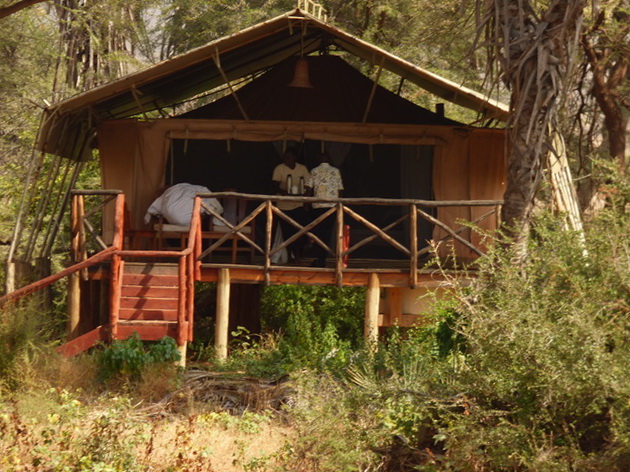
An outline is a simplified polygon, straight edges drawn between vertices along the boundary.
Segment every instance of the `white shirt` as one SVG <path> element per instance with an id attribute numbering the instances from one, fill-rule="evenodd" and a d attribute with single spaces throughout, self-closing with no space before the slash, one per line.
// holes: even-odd
<path id="1" fill-rule="evenodd" d="M 313 169 L 309 179 L 307 179 L 306 186 L 312 188 L 314 196 L 323 199 L 333 199 L 339 197 L 339 192 L 344 188 L 340 172 L 338 169 L 325 162 Z M 312 208 L 329 208 L 335 205 L 332 203 L 314 203 Z"/>
<path id="2" fill-rule="evenodd" d="M 279 183 L 280 189 L 285 191 L 290 195 L 301 195 L 300 190 L 300 179 L 302 178 L 306 182 L 310 176 L 308 169 L 302 164 L 296 163 L 294 168 L 292 169 L 284 163 L 280 163 L 273 171 L 272 180 Z M 278 202 L 277 207 L 283 210 L 291 210 L 302 206 L 302 203 L 290 202 L 283 201 L 285 202 Z M 292 184 L 292 189 L 287 189 L 287 180 L 288 176 L 291 176 Z"/>
<path id="3" fill-rule="evenodd" d="M 150 205 L 144 218 L 145 224 L 149 223 L 152 216 L 162 215 L 170 224 L 185 226 L 190 226 L 195 197 L 197 193 L 211 193 L 207 187 L 185 183 L 180 183 L 170 187 Z M 203 203 L 220 214 L 223 212 L 223 208 L 217 199 L 213 198 L 204 198 Z M 202 208 L 202 213 L 208 213 L 203 207 Z"/>

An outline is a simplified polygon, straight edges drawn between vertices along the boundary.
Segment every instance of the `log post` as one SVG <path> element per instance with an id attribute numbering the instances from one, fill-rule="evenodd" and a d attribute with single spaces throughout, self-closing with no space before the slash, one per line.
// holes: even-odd
<path id="1" fill-rule="evenodd" d="M 372 273 L 369 277 L 368 286 L 366 295 L 365 312 L 364 337 L 367 343 L 373 347 L 375 347 L 378 340 L 378 322 L 380 293 L 380 284 L 378 274 Z"/>
<path id="2" fill-rule="evenodd" d="M 118 254 L 113 254 L 111 261 L 111 272 L 109 297 L 110 313 L 109 324 L 110 326 L 111 340 L 115 340 L 118 339 L 118 325 L 122 284 L 122 274 L 124 270 L 124 262 Z"/>
<path id="3" fill-rule="evenodd" d="M 336 241 L 335 264 L 336 282 L 338 287 L 342 287 L 343 283 L 343 235 L 343 227 L 344 223 L 343 218 L 343 205 L 339 202 L 336 206 L 336 230 L 335 243 Z"/>
<path id="4" fill-rule="evenodd" d="M 122 284 L 122 276 L 124 272 L 124 262 L 118 252 L 112 255 L 110 270 L 110 291 L 109 295 L 110 301 L 110 318 L 109 322 L 110 326 L 111 339 L 114 340 L 118 339 L 118 325 Z M 114 225 L 114 235 L 111 248 L 119 251 L 123 249 L 124 235 L 124 194 L 117 194 L 115 202 Z"/>
<path id="5" fill-rule="evenodd" d="M 273 210 L 271 201 L 267 201 L 265 210 L 266 214 L 266 225 L 264 263 L 264 267 L 265 285 L 269 285 L 270 277 L 269 273 L 271 262 L 271 256 L 273 229 Z"/>
<path id="6" fill-rule="evenodd" d="M 7 260 L 6 264 L 5 281 L 5 293 L 8 294 L 14 292 L 16 289 L 16 279 L 15 275 L 16 271 L 16 266 L 15 262 L 11 260 Z"/>
<path id="7" fill-rule="evenodd" d="M 410 288 L 416 288 L 418 284 L 418 246 L 417 223 L 417 210 L 415 204 L 410 204 L 410 219 L 409 223 L 410 233 L 410 253 L 411 251 L 410 260 Z"/>
<path id="8" fill-rule="evenodd" d="M 68 323 L 68 339 L 75 339 L 79 334 L 78 330 L 80 321 L 80 301 L 81 297 L 80 274 L 76 272 L 69 275 L 67 299 Z M 71 256 L 72 264 L 80 263 L 81 241 L 81 232 L 80 227 L 82 223 L 79 208 L 79 201 L 83 196 L 76 195 L 72 197 L 71 210 Z"/>
<path id="9" fill-rule="evenodd" d="M 230 275 L 229 269 L 225 268 L 221 268 L 218 273 L 216 306 L 215 329 L 215 354 L 217 359 L 224 361 L 227 357 L 228 331 L 229 321 Z"/>
<path id="10" fill-rule="evenodd" d="M 80 305 L 81 297 L 81 286 L 80 273 L 76 272 L 70 275 L 68 279 L 67 307 L 68 315 L 68 339 L 71 340 L 79 336 L 80 313 L 81 309 Z"/>
<path id="11" fill-rule="evenodd" d="M 187 321 L 188 317 L 186 312 L 187 306 L 187 302 L 186 297 L 187 293 L 186 276 L 186 262 L 187 256 L 180 256 L 178 262 L 178 300 L 177 323 L 177 344 L 180 355 L 179 365 L 184 368 L 186 364 L 186 348 L 188 336 L 188 328 Z"/>

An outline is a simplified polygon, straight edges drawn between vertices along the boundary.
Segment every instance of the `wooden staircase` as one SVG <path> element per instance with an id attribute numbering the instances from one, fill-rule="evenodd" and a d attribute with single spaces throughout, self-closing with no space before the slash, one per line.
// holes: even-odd
<path id="1" fill-rule="evenodd" d="M 130 336 L 133 332 L 137 332 L 142 340 L 157 340 L 165 336 L 170 336 L 177 339 L 178 326 L 178 312 L 180 288 L 178 270 L 178 265 L 174 263 L 123 263 L 121 267 L 122 276 L 120 281 L 121 285 L 116 339 L 124 339 Z M 181 328 L 188 332 L 188 320 L 184 320 L 185 325 Z"/>
<path id="2" fill-rule="evenodd" d="M 142 340 L 153 341 L 168 336 L 174 338 L 181 351 L 185 352 L 187 342 L 192 341 L 194 308 L 194 282 L 200 277 L 201 231 L 201 198 L 195 198 L 187 246 L 179 250 L 143 250 L 125 249 L 124 214 L 124 194 L 118 190 L 73 190 L 71 226 L 72 230 L 72 257 L 75 262 L 71 267 L 21 288 L 0 298 L 0 311 L 7 303 L 12 303 L 63 278 L 68 277 L 68 300 L 71 330 L 77 327 L 81 316 L 81 305 L 79 272 L 94 266 L 109 262 L 106 272 L 109 276 L 109 319 L 107 323 L 97 327 L 57 348 L 58 353 L 67 356 L 74 356 L 101 342 L 127 338 L 136 332 Z M 94 235 L 92 226 L 85 219 L 114 199 L 114 230 L 111 245 L 107 245 L 99 235 Z M 83 199 L 86 194 L 107 197 L 100 205 L 86 213 Z M 87 257 L 85 233 L 91 233 L 102 250 L 92 256 Z M 144 261 L 167 260 L 174 261 L 169 263 L 137 262 Z"/>
<path id="3" fill-rule="evenodd" d="M 110 307 L 111 314 L 109 325 L 100 326 L 68 342 L 57 349 L 60 354 L 67 356 L 74 356 L 92 347 L 99 342 L 126 339 L 136 332 L 143 341 L 156 341 L 167 335 L 177 340 L 179 345 L 192 339 L 192 301 L 188 298 L 193 296 L 189 289 L 191 285 L 187 283 L 187 278 L 191 275 L 181 274 L 181 266 L 176 263 L 142 263 L 121 261 L 118 269 L 120 276 L 117 281 L 117 296 L 111 300 L 116 306 Z"/>

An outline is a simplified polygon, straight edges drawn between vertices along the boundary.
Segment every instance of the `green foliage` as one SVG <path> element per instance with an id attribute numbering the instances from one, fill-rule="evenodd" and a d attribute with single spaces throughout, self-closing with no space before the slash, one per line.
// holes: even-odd
<path id="1" fill-rule="evenodd" d="M 389 470 L 464 471 L 529 471 L 590 470 L 625 471 L 630 467 L 630 387 L 626 380 L 630 375 L 630 289 L 630 186 L 625 182 L 614 182 L 609 207 L 588 226 L 585 243 L 578 234 L 559 230 L 560 222 L 549 215 L 541 215 L 534 221 L 529 260 L 523 268 L 510 265 L 511 251 L 498 247 L 481 268 L 477 284 L 452 290 L 452 301 L 440 304 L 426 325 L 408 331 L 393 329 L 387 341 L 374 355 L 355 355 L 345 377 L 327 378 L 326 384 L 317 376 L 315 392 L 302 392 L 295 404 L 297 416 L 304 415 L 306 427 L 291 456 L 295 460 L 309 456 L 313 470 L 329 470 L 328 460 L 346 465 L 352 450 L 378 450 L 379 457 L 367 456 L 367 466 Z M 343 447 L 343 452 L 327 446 L 335 434 Z M 325 460 L 316 462 L 311 451 L 327 455 Z M 328 396 L 327 387 L 335 393 L 322 400 L 318 396 Z"/>
<path id="2" fill-rule="evenodd" d="M 228 370 L 245 370 L 251 375 L 276 378 L 298 370 L 305 369 L 341 374 L 354 358 L 358 356 L 363 344 L 364 289 L 286 285 L 266 287 L 263 292 L 261 303 L 261 318 L 263 334 L 253 334 L 243 327 L 239 327 L 231 333 L 230 358 L 216 367 Z M 202 357 L 207 349 L 196 347 Z"/>
<path id="3" fill-rule="evenodd" d="M 295 441 L 285 450 L 283 470 L 301 472 L 348 472 L 360 470 L 377 470 L 368 467 L 378 462 L 378 455 L 371 449 L 375 442 L 375 424 L 373 415 L 375 402 L 357 402 L 357 398 L 342 383 L 326 374 L 305 374 L 296 379 L 299 393 L 290 409 L 291 417 L 295 420 L 294 425 L 298 433 Z"/>
<path id="4" fill-rule="evenodd" d="M 142 437 L 141 433 L 143 425 L 133 421 L 129 414 L 131 405 L 128 399 L 118 397 L 109 399 L 106 407 L 94 415 L 89 415 L 90 411 L 75 395 L 65 390 L 49 389 L 48 395 L 54 406 L 47 411 L 46 421 L 42 421 L 40 426 L 36 426 L 33 421 L 29 421 L 14 403 L 9 409 L 0 404 L 0 468 L 5 471 L 23 471 L 38 470 L 86 472 L 91 471 L 111 472 L 142 471 L 136 459 L 135 448 Z"/>
<path id="5" fill-rule="evenodd" d="M 162 15 L 166 19 L 163 32 L 165 39 L 161 52 L 162 59 L 185 52 L 215 39 L 232 33 L 295 8 L 295 2 L 290 0 L 258 0 L 246 2 L 242 0 L 231 0 L 223 2 L 209 2 L 202 0 L 173 0 L 164 7 Z"/>
<path id="6" fill-rule="evenodd" d="M 334 287 L 300 287 L 287 285 L 270 287 L 265 290 L 262 301 L 262 316 L 267 329 L 284 330 L 278 344 L 278 349 L 285 362 L 293 368 L 310 368 L 320 370 L 330 369 L 335 370 L 343 369 L 349 362 L 353 350 L 363 346 L 362 330 L 364 303 L 364 290 L 352 288 L 339 289 Z"/>
<path id="7" fill-rule="evenodd" d="M 144 370 L 153 365 L 163 363 L 176 362 L 181 358 L 176 343 L 173 338 L 165 336 L 161 340 L 146 346 L 135 332 L 131 337 L 122 341 L 114 341 L 111 346 L 98 353 L 97 361 L 99 366 L 99 373 L 104 381 L 116 376 L 136 380 L 140 379 Z"/>

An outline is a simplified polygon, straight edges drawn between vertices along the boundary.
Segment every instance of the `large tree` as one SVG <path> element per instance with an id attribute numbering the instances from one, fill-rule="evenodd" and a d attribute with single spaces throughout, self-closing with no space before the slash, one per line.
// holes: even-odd
<path id="1" fill-rule="evenodd" d="M 498 72 L 511 94 L 510 105 L 510 117 L 508 123 L 510 147 L 508 155 L 508 175 L 502 215 L 507 233 L 515 239 L 516 249 L 515 262 L 522 262 L 526 254 L 526 244 L 531 214 L 534 207 L 534 200 L 542 175 L 542 167 L 547 153 L 553 150 L 553 138 L 558 129 L 558 111 L 568 90 L 568 82 L 571 78 L 576 57 L 576 40 L 580 31 L 585 0 L 553 0 L 549 2 L 531 2 L 527 0 L 491 0 L 487 5 L 487 14 L 483 25 L 490 54 L 490 62 L 498 66 Z"/>

